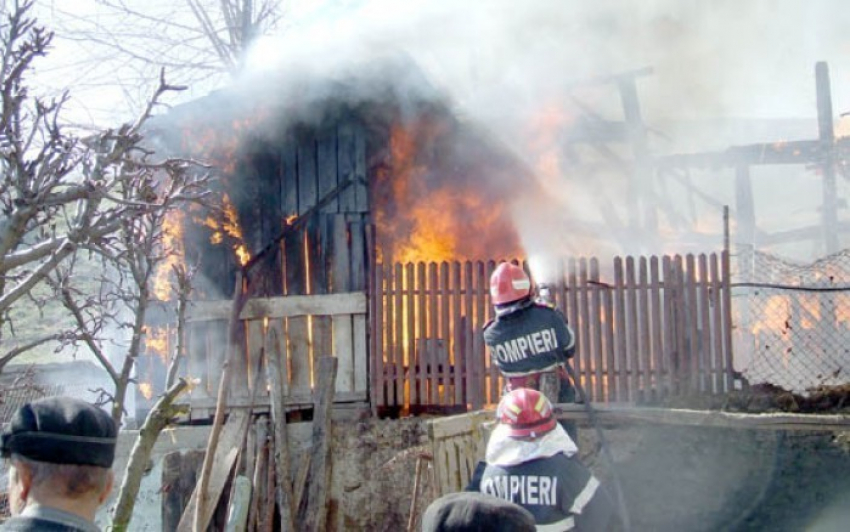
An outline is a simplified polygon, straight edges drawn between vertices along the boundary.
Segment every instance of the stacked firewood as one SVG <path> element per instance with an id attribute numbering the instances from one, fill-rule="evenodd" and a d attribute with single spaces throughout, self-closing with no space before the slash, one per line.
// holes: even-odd
<path id="1" fill-rule="evenodd" d="M 253 391 L 266 384 L 270 397 L 269 414 L 255 415 L 252 409 L 228 409 L 227 402 L 230 377 L 227 362 L 222 371 L 215 413 L 205 454 L 168 455 L 164 468 L 163 531 L 194 532 L 210 530 L 249 531 L 297 530 L 320 531 L 325 530 L 330 483 L 331 407 L 333 403 L 338 359 L 331 357 L 319 357 L 318 376 L 314 390 L 312 436 L 309 456 L 299 461 L 294 480 L 287 427 L 286 394 L 279 361 L 283 360 L 276 328 L 269 327 L 265 344 L 276 352 L 264 352 L 259 362 L 265 362 L 265 372 L 257 368 Z M 238 317 L 245 298 L 236 296 L 232 305 L 229 359 L 241 355 Z"/>
<path id="2" fill-rule="evenodd" d="M 186 532 L 200 530 L 254 531 L 297 530 L 319 531 L 326 528 L 327 509 L 331 471 L 330 466 L 331 408 L 336 369 L 336 358 L 325 357 L 320 360 L 320 377 L 314 402 L 312 436 L 309 451 L 295 461 L 296 465 L 292 467 L 286 417 L 282 397 L 280 401 L 273 400 L 270 412 L 256 415 L 245 409 L 231 411 L 219 432 L 203 498 L 200 504 L 204 456 L 204 451 L 177 452 L 166 455 L 163 466 L 163 530 Z"/>

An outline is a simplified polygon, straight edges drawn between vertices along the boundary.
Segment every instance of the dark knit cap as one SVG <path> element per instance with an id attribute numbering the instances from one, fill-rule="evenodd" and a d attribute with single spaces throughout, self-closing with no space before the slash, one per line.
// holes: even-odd
<path id="1" fill-rule="evenodd" d="M 36 461 L 60 464 L 91 465 L 109 468 L 113 463 L 117 438 L 117 426 L 109 415 L 99 408 L 80 400 L 68 397 L 51 397 L 26 404 L 16 411 L 2 437 L 2 455 L 7 458 L 14 453 Z"/>
<path id="2" fill-rule="evenodd" d="M 426 508 L 422 520 L 422 532 L 450 532 L 454 531 L 477 532 L 526 532 L 535 532 L 534 516 L 526 509 L 514 503 L 488 495 L 476 492 L 459 492 L 448 494 L 437 499 Z"/>

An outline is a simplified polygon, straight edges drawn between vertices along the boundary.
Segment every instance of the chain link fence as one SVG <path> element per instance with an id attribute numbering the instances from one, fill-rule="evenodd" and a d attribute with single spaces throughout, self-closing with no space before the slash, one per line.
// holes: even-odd
<path id="1" fill-rule="evenodd" d="M 821 385 L 834 386 L 850 382 L 850 250 L 843 251 L 807 265 L 796 264 L 763 252 L 747 250 L 737 254 L 737 274 L 733 280 L 734 338 L 735 366 L 750 384 L 768 383 L 796 393 L 805 393 Z"/>

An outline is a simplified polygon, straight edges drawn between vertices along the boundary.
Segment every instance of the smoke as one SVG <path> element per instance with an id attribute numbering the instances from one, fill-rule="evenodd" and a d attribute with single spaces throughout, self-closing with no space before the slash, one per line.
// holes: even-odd
<path id="1" fill-rule="evenodd" d="M 308 16 L 296 20 L 280 35 L 261 39 L 248 57 L 240 88 L 255 101 L 289 103 L 292 119 L 310 120 L 311 101 L 340 96 L 355 102 L 391 97 L 401 102 L 441 101 L 462 119 L 487 130 L 530 169 L 546 197 L 524 197 L 513 206 L 514 222 L 528 254 L 555 253 L 581 255 L 646 252 L 716 251 L 723 243 L 722 205 L 732 205 L 735 226 L 734 175 L 730 172 L 695 173 L 682 180 L 649 178 L 642 184 L 640 206 L 630 205 L 629 177 L 622 164 L 633 158 L 627 143 L 613 144 L 612 153 L 602 153 L 565 136 L 587 134 L 586 123 L 604 125 L 624 120 L 618 85 L 602 80 L 615 74 L 648 68 L 652 71 L 635 79 L 643 118 L 649 129 L 649 151 L 654 154 L 723 149 L 734 144 L 815 138 L 814 62 L 830 61 L 836 114 L 850 108 L 841 86 L 848 81 L 850 40 L 844 32 L 850 17 L 836 0 L 682 2 L 677 0 L 620 1 L 399 1 L 319 3 Z M 759 228 L 773 232 L 818 223 L 818 192 L 805 168 L 753 172 Z M 808 190 L 806 208 L 789 220 L 787 201 L 775 197 L 777 178 L 793 188 Z M 652 209 L 659 220 L 655 227 L 645 218 Z M 788 252 L 813 254 L 817 245 Z"/>

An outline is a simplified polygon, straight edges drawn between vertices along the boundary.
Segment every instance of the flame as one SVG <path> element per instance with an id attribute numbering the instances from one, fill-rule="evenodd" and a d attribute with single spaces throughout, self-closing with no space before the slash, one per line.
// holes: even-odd
<path id="1" fill-rule="evenodd" d="M 145 399 L 150 400 L 153 396 L 153 387 L 151 383 L 145 382 L 139 382 L 138 385 L 138 389 Z"/>
<path id="2" fill-rule="evenodd" d="M 234 252 L 241 265 L 247 264 L 251 257 L 250 253 L 244 241 L 243 232 L 238 220 L 238 214 L 235 207 L 225 192 L 222 197 L 222 202 L 221 217 L 217 218 L 211 215 L 207 215 L 205 219 L 196 219 L 195 221 L 200 223 L 211 229 L 210 242 L 215 245 L 221 244 L 226 236 L 233 241 L 232 246 Z"/>
<path id="3" fill-rule="evenodd" d="M 563 150 L 563 143 L 561 137 L 565 129 L 571 121 L 571 117 L 567 114 L 561 105 L 556 103 L 550 103 L 540 108 L 542 109 L 529 120 L 527 137 L 529 138 L 528 147 L 538 179 L 546 189 L 563 193 L 562 181 L 563 171 L 561 157 Z"/>
<path id="4" fill-rule="evenodd" d="M 444 160 L 437 160 L 434 154 L 442 150 L 454 132 L 452 124 L 435 117 L 420 117 L 410 123 L 394 125 L 390 131 L 388 164 L 375 173 L 375 218 L 378 231 L 378 260 L 404 262 L 479 259 L 503 255 L 519 255 L 515 232 L 504 197 L 487 197 L 481 183 L 487 178 L 471 179 L 471 172 L 480 171 L 468 163 L 469 153 L 443 153 Z"/>
<path id="5" fill-rule="evenodd" d="M 836 139 L 846 137 L 850 137 L 850 116 L 844 115 L 840 116 L 834 127 L 834 135 Z"/>
<path id="6" fill-rule="evenodd" d="M 235 173 L 239 150 L 243 139 L 249 138 L 251 133 L 265 127 L 267 122 L 272 116 L 269 106 L 258 106 L 253 108 L 242 110 L 242 115 L 227 122 L 211 120 L 209 115 L 200 116 L 186 120 L 181 124 L 182 134 L 180 141 L 182 153 L 210 164 L 226 175 L 231 175 Z"/>
<path id="7" fill-rule="evenodd" d="M 790 314 L 790 302 L 788 297 L 783 295 L 776 295 L 770 297 L 764 305 L 764 309 L 761 313 L 761 319 L 756 322 L 752 327 L 751 332 L 756 335 L 762 331 L 767 331 L 780 332 L 786 330 L 788 321 Z"/>
<path id="8" fill-rule="evenodd" d="M 161 301 L 168 301 L 171 297 L 171 278 L 173 271 L 173 267 L 183 263 L 185 255 L 183 244 L 183 225 L 185 216 L 181 211 L 171 210 L 163 221 L 161 246 L 163 255 L 155 270 L 152 280 L 152 291 L 155 298 Z"/>
<path id="9" fill-rule="evenodd" d="M 168 364 L 169 332 L 167 327 L 149 327 L 145 329 L 144 343 L 145 345 L 145 350 L 149 353 L 157 353 L 164 363 Z"/>

